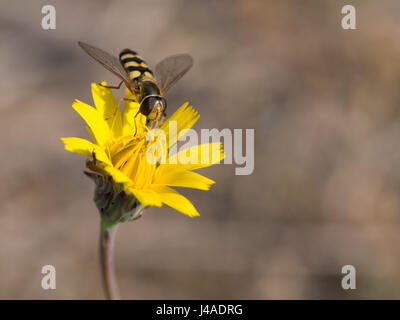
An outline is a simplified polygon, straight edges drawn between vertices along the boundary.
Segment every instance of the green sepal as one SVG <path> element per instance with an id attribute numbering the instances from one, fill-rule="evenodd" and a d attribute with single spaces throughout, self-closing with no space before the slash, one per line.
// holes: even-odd
<path id="1" fill-rule="evenodd" d="M 93 179 L 95 183 L 94 201 L 99 211 L 103 221 L 106 221 L 112 225 L 123 222 L 130 221 L 140 218 L 145 207 L 132 195 L 126 193 L 123 189 L 121 184 L 116 184 L 110 176 L 104 176 L 100 174 L 94 174 L 96 175 Z"/>

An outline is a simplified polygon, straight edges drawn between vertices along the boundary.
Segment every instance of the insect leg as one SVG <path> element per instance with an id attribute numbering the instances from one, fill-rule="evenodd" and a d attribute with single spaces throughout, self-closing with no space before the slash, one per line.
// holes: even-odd
<path id="1" fill-rule="evenodd" d="M 136 100 L 127 98 L 121 98 L 119 101 L 117 106 L 113 114 L 111 114 L 113 115 L 107 118 L 105 118 L 105 120 L 109 120 L 114 117 L 117 112 L 118 109 L 119 111 L 119 106 L 122 101 L 127 101 L 136 102 Z"/>
<path id="2" fill-rule="evenodd" d="M 158 114 L 155 121 L 153 121 L 152 126 L 152 128 L 158 128 L 159 124 L 163 124 L 162 123 L 165 117 L 165 112 L 160 112 L 162 113 L 158 113 Z M 154 123 L 154 127 L 153 125 Z"/>
<path id="3" fill-rule="evenodd" d="M 115 122 L 116 118 L 115 116 L 118 110 L 119 110 L 119 106 L 120 104 L 123 100 L 127 101 L 131 101 L 135 102 L 137 100 L 126 98 L 121 98 L 119 101 L 117 106 L 111 117 L 105 118 L 106 121 L 112 119 L 113 119 L 111 126 L 111 130 L 113 129 Z"/>
<path id="4" fill-rule="evenodd" d="M 165 120 L 166 114 L 163 112 L 161 117 L 160 124 L 163 124 L 164 120 Z"/>
<path id="5" fill-rule="evenodd" d="M 121 86 L 123 82 L 122 80 L 118 85 L 119 86 L 112 86 L 104 85 L 100 83 L 99 85 L 106 88 L 113 89 L 120 89 Z"/>
<path id="6" fill-rule="evenodd" d="M 119 109 L 119 106 L 121 102 L 124 98 L 121 98 L 118 103 L 117 108 L 116 106 L 115 110 L 111 116 L 104 119 L 105 120 L 109 120 L 113 118 L 116 114 L 118 109 Z"/>
<path id="7" fill-rule="evenodd" d="M 140 113 L 140 109 L 139 109 L 134 118 L 135 129 L 135 133 L 134 135 L 135 137 L 137 132 L 136 119 L 137 115 Z"/>
<path id="8" fill-rule="evenodd" d="M 158 127 L 159 119 L 159 117 L 155 118 L 157 119 L 152 123 L 152 129 L 154 129 Z"/>

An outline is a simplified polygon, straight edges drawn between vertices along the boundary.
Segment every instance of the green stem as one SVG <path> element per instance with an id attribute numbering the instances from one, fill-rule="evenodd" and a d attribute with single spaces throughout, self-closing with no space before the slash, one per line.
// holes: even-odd
<path id="1" fill-rule="evenodd" d="M 102 274 L 103 282 L 103 286 L 106 299 L 111 300 L 119 300 L 119 295 L 117 283 L 115 275 L 113 256 L 114 242 L 117 229 L 117 224 L 113 224 L 109 222 L 102 218 L 101 226 L 100 241 L 100 253 Z"/>

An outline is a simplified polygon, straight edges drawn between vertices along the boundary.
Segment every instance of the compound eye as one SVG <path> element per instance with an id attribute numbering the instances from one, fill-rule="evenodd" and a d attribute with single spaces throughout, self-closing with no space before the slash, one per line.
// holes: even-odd
<path id="1" fill-rule="evenodd" d="M 142 102 L 140 106 L 140 113 L 141 113 L 146 116 L 148 116 L 152 111 L 156 103 L 157 99 L 154 97 L 146 97 Z"/>

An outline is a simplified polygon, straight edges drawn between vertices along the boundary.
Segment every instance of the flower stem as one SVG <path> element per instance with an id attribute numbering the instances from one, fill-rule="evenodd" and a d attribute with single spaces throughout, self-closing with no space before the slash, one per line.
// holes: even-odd
<path id="1" fill-rule="evenodd" d="M 103 282 L 103 286 L 106 299 L 111 300 L 119 300 L 119 295 L 118 288 L 116 280 L 114 267 L 113 256 L 114 242 L 117 229 L 117 224 L 113 224 L 109 222 L 102 219 L 101 227 L 100 240 L 100 254 L 102 274 Z"/>

